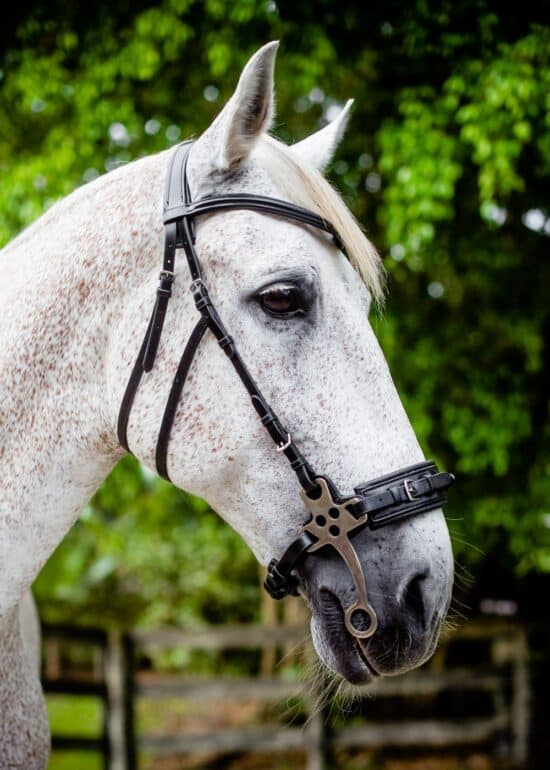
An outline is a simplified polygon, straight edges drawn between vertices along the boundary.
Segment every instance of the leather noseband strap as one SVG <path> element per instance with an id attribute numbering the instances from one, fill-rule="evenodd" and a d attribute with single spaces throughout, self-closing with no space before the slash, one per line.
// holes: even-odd
<path id="1" fill-rule="evenodd" d="M 123 397 L 118 420 L 118 435 L 121 445 L 129 452 L 128 423 L 134 399 L 143 376 L 152 370 L 158 350 L 175 275 L 175 259 L 178 248 L 184 250 L 191 279 L 191 291 L 199 318 L 182 354 L 166 403 L 156 446 L 156 465 L 159 475 L 169 480 L 167 457 L 170 435 L 179 402 L 192 362 L 206 331 L 210 331 L 229 359 L 250 397 L 252 405 L 279 452 L 286 457 L 300 484 L 302 498 L 311 515 L 279 560 L 271 560 L 265 584 L 266 590 L 276 599 L 298 591 L 296 568 L 308 553 L 331 546 L 345 562 L 353 578 L 357 597 L 345 610 L 345 624 L 350 634 L 359 639 L 368 638 L 376 631 L 376 613 L 368 601 L 366 581 L 350 535 L 368 526 L 373 529 L 440 507 L 446 502 L 445 492 L 455 479 L 451 473 L 439 473 L 433 461 L 419 463 L 357 486 L 351 496 L 342 496 L 330 478 L 315 473 L 292 439 L 291 435 L 268 403 L 249 371 L 212 301 L 195 248 L 195 218 L 206 213 L 244 209 L 277 216 L 323 231 L 331 236 L 336 246 L 343 251 L 343 244 L 332 224 L 314 212 L 280 199 L 248 194 L 228 194 L 208 196 L 193 202 L 187 178 L 187 163 L 192 142 L 184 142 L 175 149 L 169 165 L 164 197 L 165 248 L 153 312 Z"/>

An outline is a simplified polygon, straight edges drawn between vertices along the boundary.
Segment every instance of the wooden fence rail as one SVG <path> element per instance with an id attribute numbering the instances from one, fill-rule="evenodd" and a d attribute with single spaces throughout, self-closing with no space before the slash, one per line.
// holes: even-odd
<path id="1" fill-rule="evenodd" d="M 300 684 L 277 676 L 204 678 L 179 674 L 157 674 L 153 677 L 144 677 L 138 666 L 143 658 L 172 648 L 193 650 L 260 649 L 276 646 L 287 649 L 290 645 L 303 642 L 307 632 L 303 626 L 225 626 L 189 631 L 174 629 L 120 633 L 52 626 L 45 628 L 45 645 L 59 644 L 60 640 L 90 645 L 98 651 L 102 662 L 93 681 L 63 674 L 52 679 L 45 671 L 44 685 L 47 693 L 94 696 L 103 704 L 103 734 L 94 739 L 64 735 L 53 735 L 53 749 L 95 750 L 103 753 L 105 770 L 139 770 L 139 756 L 143 753 L 165 756 L 176 754 L 299 751 L 306 755 L 306 770 L 323 770 L 327 753 L 334 749 L 409 747 L 425 748 L 462 747 L 491 744 L 505 754 L 509 764 L 520 766 L 526 763 L 529 716 L 529 696 L 526 633 L 521 627 L 513 624 L 485 622 L 467 625 L 441 645 L 438 654 L 428 667 L 401 677 L 377 680 L 368 690 L 369 698 L 435 698 L 445 692 L 485 693 L 492 703 L 492 713 L 470 718 L 438 719 L 433 717 L 357 724 L 331 729 L 323 714 L 313 711 L 313 698 L 301 695 L 310 716 L 303 727 L 285 725 L 226 728 L 207 733 L 181 732 L 169 735 L 135 734 L 135 704 L 144 699 L 156 701 L 166 699 L 231 702 L 250 698 L 262 703 L 281 702 L 300 694 Z M 486 640 L 490 653 L 482 666 L 445 667 L 446 651 L 452 643 Z"/>

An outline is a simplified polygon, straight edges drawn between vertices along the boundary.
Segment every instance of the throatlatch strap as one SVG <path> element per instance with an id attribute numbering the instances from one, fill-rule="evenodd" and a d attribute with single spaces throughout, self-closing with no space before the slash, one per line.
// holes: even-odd
<path id="1" fill-rule="evenodd" d="M 172 285 L 174 281 L 174 271 L 177 235 L 177 226 L 174 222 L 166 226 L 165 239 L 165 248 L 163 266 L 159 276 L 159 284 L 157 288 L 157 294 L 146 346 L 143 357 L 143 371 L 149 372 L 153 367 L 161 336 L 169 300 L 172 293 Z"/>
<path id="2" fill-rule="evenodd" d="M 139 384 L 143 375 L 143 367 L 142 365 L 144 353 L 148 343 L 151 328 L 153 321 L 154 310 L 148 325 L 144 338 L 127 384 L 120 408 L 117 425 L 117 434 L 120 443 L 127 452 L 131 453 L 128 442 L 127 434 L 129 418 L 131 410 Z"/>
<path id="3" fill-rule="evenodd" d="M 198 347 L 208 326 L 207 320 L 201 316 L 188 340 L 178 366 L 167 401 L 157 442 L 156 453 L 156 465 L 158 474 L 170 482 L 167 467 L 167 453 L 170 435 L 180 397 L 194 357 Z"/>
<path id="4" fill-rule="evenodd" d="M 165 243 L 162 269 L 159 276 L 159 282 L 151 325 L 148 331 L 148 337 L 143 356 L 143 368 L 145 372 L 152 371 L 165 319 L 168 303 L 172 293 L 172 286 L 175 276 L 175 263 L 176 249 L 184 244 L 179 242 L 178 225 L 176 221 L 165 223 Z M 184 204 L 190 203 L 190 194 L 185 171 L 190 143 L 184 143 L 178 147 L 171 160 L 165 185 L 164 198 L 165 209 L 171 205 L 175 200 Z M 178 161 L 180 161 L 181 169 L 179 169 Z"/>
<path id="5" fill-rule="evenodd" d="M 117 425 L 118 440 L 125 450 L 131 453 L 128 442 L 127 432 L 130 413 L 143 373 L 152 370 L 156 356 L 164 323 L 167 307 L 171 294 L 171 289 L 174 279 L 175 255 L 178 245 L 178 230 L 176 222 L 165 226 L 165 245 L 162 268 L 154 307 L 144 338 L 127 384 L 121 404 Z M 168 206 L 172 198 L 172 187 L 175 181 L 180 180 L 179 200 L 185 202 L 191 200 L 188 196 L 189 191 L 184 174 L 174 174 L 174 167 L 178 158 L 183 154 L 185 168 L 190 141 L 178 146 L 171 159 L 165 183 L 164 206 Z"/>

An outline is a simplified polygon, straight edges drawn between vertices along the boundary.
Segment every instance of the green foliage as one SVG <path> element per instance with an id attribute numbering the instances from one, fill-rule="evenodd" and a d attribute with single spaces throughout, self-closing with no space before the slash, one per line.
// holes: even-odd
<path id="1" fill-rule="evenodd" d="M 547 195 L 542 195 L 538 181 L 548 169 L 550 50 L 550 31 L 537 28 L 515 43 L 500 43 L 491 61 L 473 58 L 459 64 L 438 89 L 425 86 L 403 89 L 399 96 L 398 114 L 385 121 L 379 133 L 380 167 L 386 182 L 379 215 L 391 248 L 387 267 L 400 284 L 413 280 L 415 290 L 429 290 L 431 308 L 413 307 L 408 290 L 401 300 L 406 309 L 398 315 L 398 338 L 405 343 L 405 353 L 398 347 L 399 364 L 414 390 L 412 410 L 433 415 L 435 403 L 441 413 L 426 426 L 425 439 L 449 458 L 473 492 L 466 502 L 466 520 L 459 528 L 470 540 L 486 549 L 506 542 L 519 572 L 545 569 L 550 555 L 547 502 L 549 469 L 547 408 L 548 390 L 548 363 L 543 360 L 548 344 L 548 300 L 544 293 L 550 278 L 545 252 L 549 231 L 529 235 L 524 226 L 533 210 L 548 221 Z"/>
<path id="2" fill-rule="evenodd" d="M 373 320 L 405 404 L 424 446 L 460 475 L 451 510 L 459 558 L 474 563 L 483 551 L 498 552 L 501 568 L 519 573 L 550 570 L 548 511 L 550 465 L 548 419 L 550 317 L 548 309 L 550 209 L 547 180 L 550 164 L 550 35 L 529 4 L 506 10 L 493 0 L 416 0 L 411 5 L 391 0 L 383 4 L 282 2 L 166 0 L 131 4 L 99 2 L 75 9 L 34 3 L 31 12 L 19 9 L 18 42 L 6 47 L 0 91 L 0 242 L 5 242 L 61 196 L 100 173 L 202 130 L 230 93 L 246 57 L 263 42 L 279 37 L 283 42 L 277 72 L 279 122 L 275 130 L 286 140 L 300 138 L 318 127 L 334 107 L 350 96 L 356 97 L 355 115 L 343 148 L 333 168 L 333 177 L 386 256 L 391 291 L 384 318 Z M 129 459 L 107 481 L 38 579 L 38 596 L 53 618 L 60 606 L 94 620 L 191 623 L 204 619 L 251 619 L 258 611 L 257 575 L 253 559 L 241 542 L 202 503 L 150 478 Z"/>
<path id="3" fill-rule="evenodd" d="M 547 148 L 550 119 L 550 30 L 541 28 L 514 44 L 501 44 L 498 56 L 489 63 L 476 59 L 467 61 L 446 80 L 438 91 L 426 86 L 403 90 L 399 99 L 399 115 L 386 122 L 379 135 L 381 151 L 380 168 L 392 180 L 385 191 L 382 220 L 390 241 L 400 243 L 413 254 L 429 246 L 436 236 L 435 222 L 454 221 L 456 184 L 472 161 L 478 178 L 480 215 L 491 223 L 498 202 L 504 204 L 514 191 L 523 191 L 525 187 L 524 170 L 520 165 L 526 147 L 533 143 L 537 161 L 543 169 L 548 162 Z"/>

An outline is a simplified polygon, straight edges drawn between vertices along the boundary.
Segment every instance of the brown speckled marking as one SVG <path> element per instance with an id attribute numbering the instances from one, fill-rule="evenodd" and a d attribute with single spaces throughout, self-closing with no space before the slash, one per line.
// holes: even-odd
<path id="1" fill-rule="evenodd" d="M 48 742 L 43 705 L 35 670 L 20 637 L 18 608 L 36 575 L 88 500 L 122 454 L 116 438 L 116 420 L 123 390 L 142 338 L 154 296 L 162 251 L 161 200 L 168 153 L 137 161 L 84 186 L 54 207 L 0 252 L 0 765 L 42 770 L 47 762 Z M 347 261 L 322 237 L 274 217 L 243 211 L 206 216 L 199 224 L 197 245 L 211 293 L 253 374 L 311 462 L 346 491 L 361 481 L 420 460 L 423 456 L 402 407 L 368 319 L 369 294 Z M 293 475 L 266 436 L 233 369 L 210 337 L 199 351 L 176 416 L 167 460 L 175 484 L 207 499 L 244 538 L 262 563 L 280 554 L 307 516 Z M 235 97 L 193 148 L 189 171 L 194 198 L 216 189 L 283 196 L 255 154 L 250 136 L 236 143 L 249 152 L 241 168 L 230 176 L 220 173 L 220 161 L 228 152 L 228 135 L 254 123 L 233 120 L 237 112 L 257 102 L 247 92 L 261 87 L 271 99 L 271 80 L 264 60 L 273 53 L 262 48 L 245 71 Z M 176 281 L 155 368 L 142 382 L 132 413 L 129 432 L 130 446 L 143 463 L 153 468 L 154 447 L 166 398 L 181 351 L 197 318 L 188 292 L 189 276 L 181 258 L 176 267 Z M 431 589 L 444 608 L 453 574 L 448 535 L 441 513 L 434 512 L 370 537 L 361 554 L 366 567 L 384 578 L 422 558 L 430 560 Z M 260 288 L 290 272 L 310 282 L 318 296 L 308 321 L 277 321 L 264 315 L 252 297 Z M 321 657 L 336 670 L 339 666 L 320 620 L 313 623 L 314 641 Z M 326 158 L 334 148 L 334 138 L 323 132 L 315 142 L 333 144 L 319 155 Z"/>

